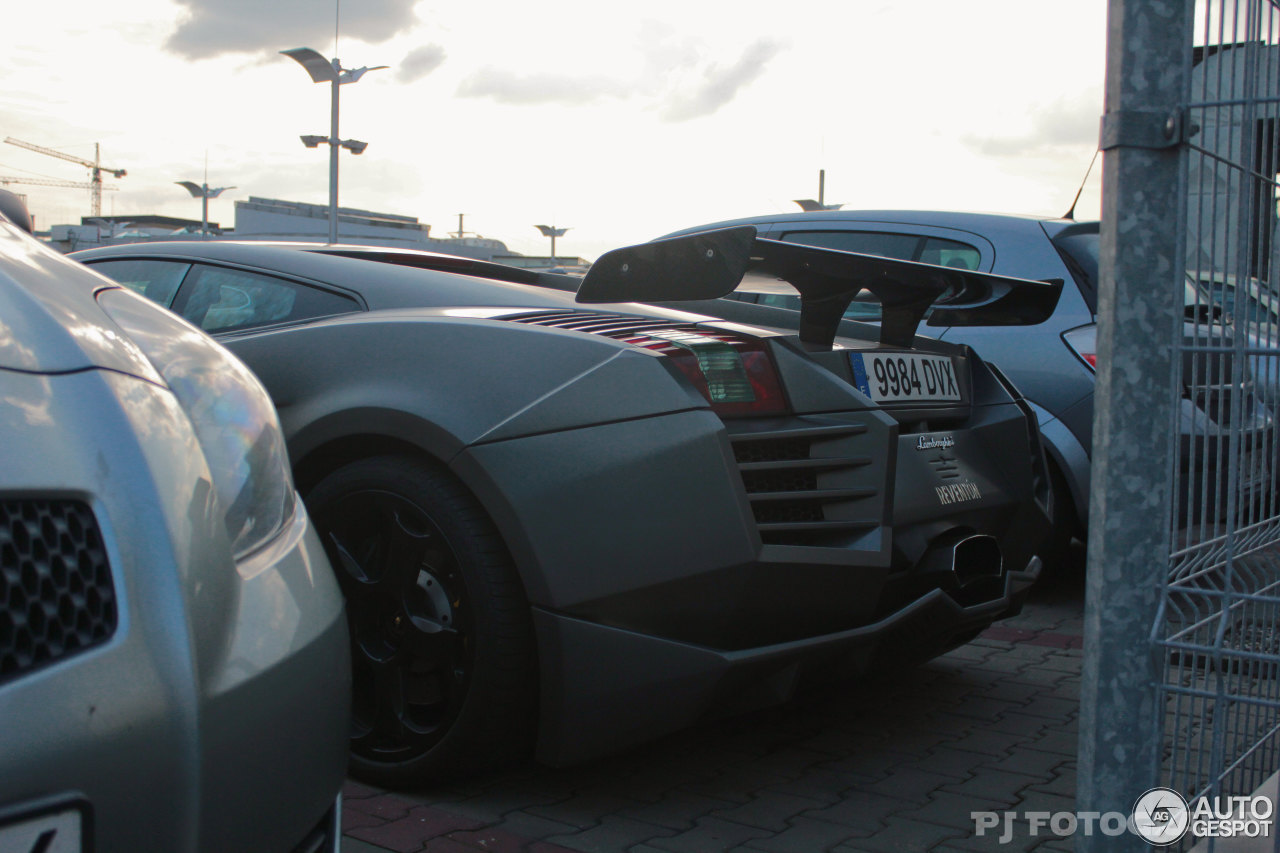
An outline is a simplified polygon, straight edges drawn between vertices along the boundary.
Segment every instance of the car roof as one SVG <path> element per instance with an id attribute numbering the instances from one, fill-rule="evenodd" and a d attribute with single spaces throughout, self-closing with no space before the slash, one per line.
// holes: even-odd
<path id="1" fill-rule="evenodd" d="M 1051 217 L 1016 214 L 912 209 L 850 210 L 834 210 L 799 212 L 784 212 L 746 217 L 706 224 L 673 232 L 664 236 L 671 236 L 719 228 L 766 223 L 804 224 L 843 223 L 860 221 L 953 228 L 981 233 L 999 230 L 1034 227 L 1041 227 L 1051 231 L 1074 224 L 1073 220 Z"/>
<path id="2" fill-rule="evenodd" d="M 77 260 L 89 262 L 113 259 L 167 259 L 228 264 L 310 280 L 358 293 L 371 310 L 402 307 L 482 306 L 560 308 L 572 303 L 575 277 L 549 275 L 462 257 L 410 250 L 337 244 L 213 240 L 209 241 L 157 241 L 96 248 L 70 254 Z"/>

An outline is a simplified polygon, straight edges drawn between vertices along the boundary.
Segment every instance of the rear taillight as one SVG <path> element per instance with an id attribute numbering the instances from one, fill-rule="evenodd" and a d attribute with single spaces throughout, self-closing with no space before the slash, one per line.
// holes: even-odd
<path id="1" fill-rule="evenodd" d="M 704 396 L 719 415 L 731 417 L 782 413 L 787 410 L 786 402 L 776 370 L 762 340 L 745 339 L 720 333 L 711 335 L 677 329 L 665 330 L 646 330 L 641 339 L 632 341 L 647 348 L 661 350 Z"/>
<path id="2" fill-rule="evenodd" d="M 1097 363 L 1096 346 L 1096 325 L 1091 324 L 1065 332 L 1062 336 L 1064 341 L 1068 346 L 1091 370 L 1096 372 Z"/>

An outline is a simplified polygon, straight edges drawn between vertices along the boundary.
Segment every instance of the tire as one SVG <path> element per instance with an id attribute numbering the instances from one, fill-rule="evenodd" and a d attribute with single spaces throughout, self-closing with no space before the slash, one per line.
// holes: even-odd
<path id="1" fill-rule="evenodd" d="M 467 490 L 445 469 L 411 457 L 385 456 L 351 462 L 329 474 L 308 493 L 306 502 L 346 599 L 352 649 L 353 687 L 350 756 L 352 774 L 378 786 L 395 787 L 427 783 L 470 774 L 525 755 L 532 741 L 536 709 L 536 656 L 528 602 L 508 552 L 490 520 Z"/>

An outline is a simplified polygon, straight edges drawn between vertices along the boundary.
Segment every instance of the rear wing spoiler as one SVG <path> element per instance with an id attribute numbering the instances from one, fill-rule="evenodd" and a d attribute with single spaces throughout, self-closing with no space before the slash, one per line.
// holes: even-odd
<path id="1" fill-rule="evenodd" d="M 842 315 L 859 292 L 869 291 L 882 305 L 881 344 L 908 347 L 927 312 L 929 326 L 1032 325 L 1045 321 L 1053 312 L 1063 287 L 1062 279 L 1040 282 L 758 238 L 754 226 L 742 226 L 649 242 L 607 252 L 593 264 L 576 292 L 578 303 L 653 302 L 705 300 L 724 297 L 746 282 L 758 291 L 776 290 L 781 279 L 799 291 L 801 303 L 799 337 L 808 350 L 831 350 Z"/>

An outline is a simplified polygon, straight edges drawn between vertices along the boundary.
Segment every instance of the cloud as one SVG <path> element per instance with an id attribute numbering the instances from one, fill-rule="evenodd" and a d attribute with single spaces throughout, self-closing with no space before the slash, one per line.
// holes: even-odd
<path id="1" fill-rule="evenodd" d="M 332 44 L 334 21 L 329 4 L 318 4 L 313 0 L 175 0 L 186 13 L 164 45 L 167 50 L 185 58 L 204 59 L 226 54 L 272 52 L 298 46 L 312 46 L 324 53 Z M 340 18 L 340 39 L 354 39 L 373 44 L 380 43 L 413 26 L 417 22 L 412 10 L 416 0 L 361 0 L 343 7 Z"/>
<path id="2" fill-rule="evenodd" d="M 761 76 L 769 62 L 782 50 L 782 44 L 769 39 L 761 39 L 748 46 L 739 59 L 725 69 L 713 64 L 701 72 L 701 80 L 687 92 L 684 87 L 677 87 L 677 94 L 667 99 L 661 114 L 665 120 L 675 122 L 685 121 L 713 114 L 721 108 L 731 102 L 740 90 Z"/>
<path id="3" fill-rule="evenodd" d="M 763 73 L 767 65 L 782 49 L 781 43 L 765 38 L 750 44 L 737 60 L 725 66 L 704 60 L 705 48 L 697 41 L 689 38 L 673 39 L 671 30 L 650 23 L 640 31 L 641 69 L 630 78 L 549 73 L 519 73 L 491 66 L 481 69 L 463 80 L 456 93 L 461 97 L 488 98 L 505 105 L 546 105 L 583 106 L 611 98 L 644 101 L 666 121 L 679 122 L 710 115 L 732 101 L 740 91 Z"/>
<path id="4" fill-rule="evenodd" d="M 396 79 L 402 83 L 410 83 L 415 82 L 427 76 L 443 64 L 446 58 L 446 52 L 442 46 L 434 44 L 428 44 L 414 49 L 401 60 L 396 67 Z"/>
<path id="5" fill-rule="evenodd" d="M 1101 111 L 1101 92 L 1080 96 L 1074 99 L 1058 101 L 1031 115 L 1031 126 L 1028 132 L 1017 136 L 965 136 L 964 143 L 981 154 L 996 157 L 1027 155 L 1050 155 L 1063 148 L 1098 144 Z"/>
<path id="6" fill-rule="evenodd" d="M 628 87 L 620 82 L 608 78 L 551 74 L 518 74 L 502 69 L 487 67 L 463 80 L 456 93 L 461 97 L 490 98 L 499 103 L 509 105 L 535 105 L 556 104 L 576 106 L 593 103 L 607 97 L 620 97 L 627 93 Z"/>

